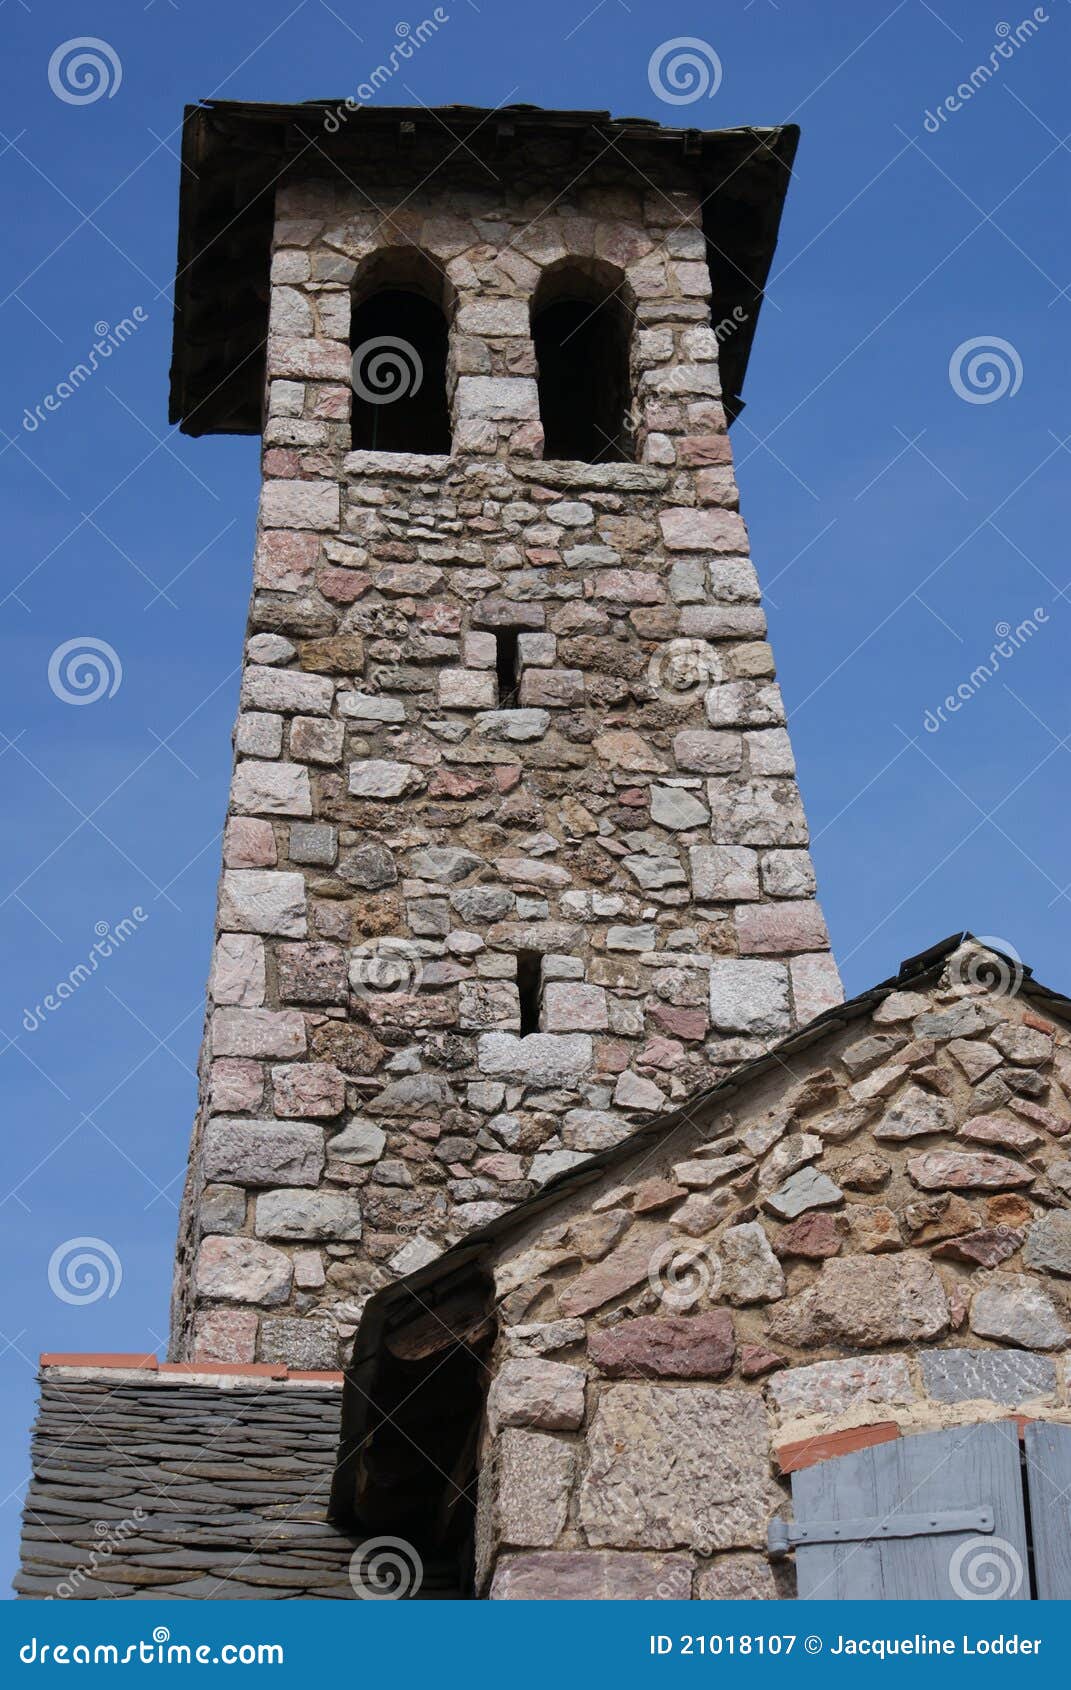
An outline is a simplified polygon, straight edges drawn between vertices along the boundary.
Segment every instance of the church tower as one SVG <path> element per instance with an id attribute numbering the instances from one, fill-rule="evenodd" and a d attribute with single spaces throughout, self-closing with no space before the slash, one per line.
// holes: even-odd
<path id="1" fill-rule="evenodd" d="M 730 438 L 797 138 L 794 128 L 700 133 L 588 112 L 212 104 L 186 113 L 172 415 L 188 433 L 261 433 L 262 484 L 197 1114 L 176 1267 L 172 1359 L 332 1370 L 346 1357 L 366 1298 L 661 1111 L 674 1108 L 841 999 L 815 886 L 790 743 L 733 472 Z"/>

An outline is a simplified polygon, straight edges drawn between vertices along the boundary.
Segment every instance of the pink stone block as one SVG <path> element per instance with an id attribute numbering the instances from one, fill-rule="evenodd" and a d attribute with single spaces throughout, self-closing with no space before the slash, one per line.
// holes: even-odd
<path id="1" fill-rule="evenodd" d="M 735 918 L 740 954 L 781 954 L 793 952 L 812 952 L 828 945 L 828 934 L 820 906 L 811 899 L 752 905 L 736 909 Z"/>
<path id="2" fill-rule="evenodd" d="M 195 1326 L 193 1359 L 241 1363 L 252 1362 L 255 1358 L 258 1315 L 254 1309 L 234 1309 L 214 1308 L 201 1313 L 197 1318 Z"/>
<path id="3" fill-rule="evenodd" d="M 277 529 L 263 532 L 258 539 L 255 556 L 254 579 L 256 586 L 267 590 L 287 592 L 298 592 L 311 581 L 319 552 L 320 540 L 316 533 Z"/>
<path id="4" fill-rule="evenodd" d="M 609 600 L 615 603 L 654 604 L 663 602 L 666 596 L 665 588 L 657 575 L 649 571 L 621 569 L 610 569 L 597 572 L 595 577 L 594 592 L 596 598 Z"/>
<path id="5" fill-rule="evenodd" d="M 210 991 L 215 1004 L 248 1007 L 263 1005 L 265 990 L 265 950 L 263 940 L 256 935 L 223 933 L 217 941 L 212 968 Z"/>
<path id="6" fill-rule="evenodd" d="M 372 582 L 371 576 L 365 571 L 324 565 L 317 573 L 316 584 L 323 596 L 334 603 L 343 604 L 353 603 L 367 592 Z"/>
<path id="7" fill-rule="evenodd" d="M 218 1056 L 263 1057 L 291 1057 L 303 1054 L 306 1046 L 304 1015 L 297 1011 L 273 1011 L 266 1009 L 221 1008 L 214 1012 L 211 1019 L 210 1035 L 214 1054 Z"/>
<path id="8" fill-rule="evenodd" d="M 747 551 L 747 535 L 743 520 L 737 512 L 715 509 L 674 508 L 660 512 L 659 519 L 665 545 L 671 551 L 736 553 Z"/>
<path id="9" fill-rule="evenodd" d="M 678 456 L 683 463 L 696 466 L 730 465 L 733 457 L 728 433 L 683 436 L 677 443 Z"/>
<path id="10" fill-rule="evenodd" d="M 340 382 L 349 380 L 351 359 L 348 347 L 338 342 L 320 341 L 310 338 L 288 339 L 271 337 L 268 343 L 268 371 L 271 376 L 302 377 Z"/>
<path id="11" fill-rule="evenodd" d="M 225 867 L 239 869 L 274 867 L 277 862 L 277 850 L 273 826 L 270 821 L 244 817 L 231 817 L 226 826 L 223 851 Z"/>
<path id="12" fill-rule="evenodd" d="M 272 1070 L 274 1104 L 276 1116 L 291 1118 L 330 1117 L 339 1114 L 345 1106 L 345 1086 L 342 1074 L 331 1064 L 323 1062 L 311 1062 L 277 1067 Z"/>
<path id="13" fill-rule="evenodd" d="M 210 1073 L 210 1095 L 212 1111 L 222 1113 L 243 1113 L 257 1109 L 262 1101 L 264 1085 L 262 1066 L 258 1062 L 233 1058 L 220 1058 L 212 1062 Z"/>
<path id="14" fill-rule="evenodd" d="M 797 1024 L 802 1026 L 819 1015 L 843 1002 L 843 989 L 835 960 L 828 952 L 812 955 L 795 956 L 790 961 L 790 971 Z"/>

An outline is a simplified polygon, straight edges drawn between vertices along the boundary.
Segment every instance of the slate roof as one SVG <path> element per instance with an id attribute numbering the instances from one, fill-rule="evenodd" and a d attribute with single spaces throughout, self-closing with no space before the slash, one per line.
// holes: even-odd
<path id="1" fill-rule="evenodd" d="M 722 384 L 730 417 L 736 412 L 800 130 L 794 125 L 714 131 L 664 127 L 644 118 L 614 118 L 606 111 L 551 111 L 532 106 L 359 107 L 332 134 L 323 119 L 343 101 L 269 104 L 212 100 L 185 108 L 169 419 L 190 434 L 260 432 L 274 192 L 277 183 L 341 169 L 356 183 L 382 149 L 429 148 L 457 171 L 471 152 L 493 158 L 500 174 L 514 156 L 523 169 L 527 143 L 554 134 L 569 142 L 568 165 L 571 177 L 605 150 L 649 176 L 666 159 L 682 159 L 702 196 L 714 292 L 713 317 L 716 323 L 740 306 L 746 318 L 722 348 Z"/>

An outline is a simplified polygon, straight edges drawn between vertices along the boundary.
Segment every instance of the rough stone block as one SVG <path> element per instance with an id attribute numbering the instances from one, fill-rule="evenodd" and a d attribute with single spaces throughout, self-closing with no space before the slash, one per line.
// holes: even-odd
<path id="1" fill-rule="evenodd" d="M 906 1360 L 900 1356 L 863 1354 L 842 1360 L 821 1361 L 807 1366 L 787 1368 L 770 1378 L 767 1388 L 770 1399 L 783 1418 L 819 1413 L 837 1415 L 865 1403 L 905 1405 L 915 1402 L 917 1395 Z"/>
<path id="2" fill-rule="evenodd" d="M 788 972 L 783 964 L 765 961 L 715 958 L 710 969 L 710 1010 L 712 1022 L 720 1031 L 740 1033 L 755 1037 L 774 1038 L 789 1030 Z"/>
<path id="3" fill-rule="evenodd" d="M 687 1547 L 707 1555 L 716 1549 L 764 1547 L 767 1522 L 776 1498 L 770 1479 L 767 1424 L 761 1397 L 742 1390 L 625 1383 L 608 1387 L 600 1398 L 589 1435 L 589 1460 L 579 1497 L 579 1520 L 593 1547 L 672 1549 Z"/>
<path id="4" fill-rule="evenodd" d="M 693 846 L 689 852 L 693 892 L 698 901 L 731 902 L 759 899 L 760 891 L 757 852 L 744 846 Z M 738 925 L 744 912 L 737 912 Z"/>
<path id="5" fill-rule="evenodd" d="M 337 857 L 337 830 L 328 823 L 293 823 L 289 829 L 289 855 L 292 862 L 313 866 L 332 867 Z"/>
<path id="6" fill-rule="evenodd" d="M 272 759 L 280 756 L 282 745 L 283 717 L 279 714 L 260 711 L 247 711 L 240 713 L 235 732 L 235 750 L 243 756 Z"/>
<path id="7" fill-rule="evenodd" d="M 244 1186 L 317 1185 L 324 1165 L 324 1129 L 301 1122 L 280 1123 L 269 1120 L 240 1120 L 216 1118 L 209 1121 L 205 1129 L 202 1153 L 203 1172 L 208 1179 L 232 1181 Z"/>
<path id="8" fill-rule="evenodd" d="M 299 873 L 267 870 L 227 870 L 222 878 L 219 912 L 219 924 L 224 930 L 303 938 L 307 927 L 304 877 Z"/>
<path id="9" fill-rule="evenodd" d="M 263 1005 L 265 992 L 265 954 L 263 940 L 256 935 L 223 933 L 218 939 L 215 950 L 210 985 L 210 994 L 214 1004 L 247 1007 Z"/>
<path id="10" fill-rule="evenodd" d="M 262 486 L 260 516 L 263 527 L 299 530 L 338 531 L 340 488 L 336 482 L 306 480 L 268 480 Z"/>
<path id="11" fill-rule="evenodd" d="M 1065 1277 L 1071 1277 L 1071 1214 L 1062 1209 L 1054 1209 L 1034 1221 L 1029 1229 L 1022 1257 L 1027 1266 Z"/>
<path id="12" fill-rule="evenodd" d="M 254 561 L 254 582 L 259 589 L 296 594 L 311 583 L 319 553 L 320 537 L 317 533 L 297 532 L 285 529 L 267 529 L 258 537 Z"/>
<path id="13" fill-rule="evenodd" d="M 606 992 L 603 988 L 578 982 L 549 982 L 543 989 L 543 1020 L 548 1033 L 605 1031 L 609 1025 Z"/>
<path id="14" fill-rule="evenodd" d="M 209 1095 L 211 1108 L 215 1111 L 241 1113 L 256 1109 L 262 1101 L 264 1084 L 263 1067 L 259 1062 L 222 1058 L 211 1062 Z"/>
<path id="15" fill-rule="evenodd" d="M 585 1033 L 562 1034 L 534 1033 L 522 1038 L 512 1034 L 496 1032 L 482 1035 L 478 1042 L 478 1065 L 483 1074 L 506 1075 L 534 1086 L 545 1087 L 578 1085 L 590 1072 L 593 1060 L 593 1050 L 591 1036 Z"/>
<path id="16" fill-rule="evenodd" d="M 439 676 L 439 703 L 445 709 L 491 710 L 497 701 L 497 682 L 495 672 L 485 669 L 444 669 Z"/>
<path id="17" fill-rule="evenodd" d="M 707 794 L 711 812 L 713 837 L 729 843 L 762 846 L 801 846 L 807 843 L 807 825 L 797 787 L 790 782 L 762 779 L 737 782 L 726 777 L 714 777 L 708 781 Z"/>
<path id="18" fill-rule="evenodd" d="M 507 1359 L 501 1365 L 492 1382 L 488 1398 L 488 1420 L 493 1430 L 503 1427 L 519 1427 L 549 1431 L 576 1431 L 583 1422 L 585 1376 L 582 1369 L 542 1357 Z"/>
<path id="19" fill-rule="evenodd" d="M 231 803 L 237 811 L 265 815 L 310 816 L 313 812 L 308 770 L 301 764 L 261 761 L 246 759 L 238 764 L 232 780 Z"/>
<path id="20" fill-rule="evenodd" d="M 457 401 L 458 417 L 464 420 L 478 418 L 493 420 L 539 420 L 539 411 L 537 387 L 534 379 L 518 377 L 492 377 L 464 375 L 459 378 L 457 386 Z M 310 522 L 303 526 L 317 526 Z"/>
<path id="21" fill-rule="evenodd" d="M 602 1373 L 611 1378 L 633 1378 L 717 1379 L 732 1369 L 735 1351 L 735 1338 L 731 1316 L 723 1309 L 687 1316 L 645 1316 L 622 1321 L 607 1329 L 592 1329 L 587 1353 Z"/>
<path id="22" fill-rule="evenodd" d="M 1028 1276 L 998 1272 L 993 1274 L 970 1301 L 970 1329 L 978 1336 L 1033 1350 L 1063 1349 L 1071 1338 L 1063 1315 L 1043 1282 Z"/>
<path id="23" fill-rule="evenodd" d="M 349 765 L 348 790 L 353 796 L 375 799 L 391 799 L 401 797 L 414 783 L 416 771 L 410 763 L 376 759 L 366 759 Z"/>
<path id="24" fill-rule="evenodd" d="M 628 1237 L 600 1261 L 584 1269 L 570 1282 L 558 1290 L 558 1304 L 562 1315 L 581 1316 L 592 1312 L 646 1280 L 657 1267 L 655 1259 L 657 1240 L 647 1231 Z"/>
<path id="25" fill-rule="evenodd" d="M 258 1323 L 258 1313 L 253 1309 L 217 1308 L 204 1309 L 196 1317 L 194 1329 L 193 1359 L 240 1363 L 249 1363 L 255 1360 Z"/>
<path id="26" fill-rule="evenodd" d="M 812 899 L 762 904 L 736 910 L 735 921 L 739 950 L 746 954 L 781 954 L 793 952 L 812 952 L 828 944 L 828 934 L 820 907 Z"/>
<path id="27" fill-rule="evenodd" d="M 266 1307 L 286 1302 L 290 1293 L 293 1272 L 290 1259 L 284 1252 L 250 1238 L 209 1236 L 203 1239 L 198 1253 L 195 1272 L 196 1287 L 199 1294 L 206 1297 L 255 1304 Z"/>
<path id="28" fill-rule="evenodd" d="M 280 998 L 285 1002 L 324 1005 L 344 1005 L 348 999 L 348 977 L 345 952 L 340 946 L 326 942 L 309 942 L 297 944 L 282 944 L 276 947 L 275 957 Z"/>
<path id="29" fill-rule="evenodd" d="M 574 708 L 583 704 L 585 696 L 584 674 L 581 670 L 542 668 L 526 670 L 521 677 L 518 700 L 520 707 Z"/>
<path id="30" fill-rule="evenodd" d="M 257 1237 L 301 1240 L 358 1241 L 361 1235 L 361 1213 L 359 1199 L 351 1194 L 326 1191 L 315 1192 L 288 1188 L 266 1192 L 257 1199 L 255 1225 Z"/>
<path id="31" fill-rule="evenodd" d="M 221 1008 L 214 1011 L 210 1026 L 211 1047 L 214 1056 L 261 1057 L 293 1057 L 304 1054 L 306 1043 L 305 1018 L 295 1010 L 274 1011 L 266 1009 Z"/>
<path id="32" fill-rule="evenodd" d="M 337 1116 L 345 1106 L 345 1086 L 342 1075 L 332 1064 L 325 1062 L 306 1062 L 272 1068 L 272 1080 L 275 1112 L 279 1117 L 292 1118 L 305 1117 L 322 1118 Z"/>
<path id="33" fill-rule="evenodd" d="M 341 762 L 344 739 L 344 726 L 342 722 L 316 717 L 296 716 L 291 723 L 290 736 L 290 753 L 292 758 L 311 763 L 334 766 Z"/>
<path id="34" fill-rule="evenodd" d="M 950 1311 L 946 1292 L 933 1264 L 925 1257 L 906 1253 L 901 1255 L 854 1255 L 825 1260 L 813 1285 L 784 1303 L 772 1315 L 767 1333 L 772 1342 L 790 1342 L 802 1348 L 821 1345 L 840 1345 L 846 1348 L 896 1343 L 914 1343 L 938 1337 L 950 1327 Z"/>
<path id="35" fill-rule="evenodd" d="M 1057 1388 L 1056 1366 L 1045 1357 L 1024 1352 L 977 1349 L 938 1349 L 921 1352 L 919 1357 L 924 1387 L 929 1396 L 940 1402 L 959 1402 L 983 1399 L 1014 1407 L 1053 1396 Z"/>
<path id="36" fill-rule="evenodd" d="M 684 831 L 704 827 L 710 822 L 710 814 L 705 804 L 693 793 L 682 787 L 654 784 L 650 791 L 650 814 L 652 822 L 673 831 Z"/>
<path id="37" fill-rule="evenodd" d="M 721 1555 L 698 1571 L 695 1584 L 695 1599 L 705 1601 L 738 1601 L 749 1600 L 766 1601 L 792 1599 L 795 1594 L 792 1568 L 770 1562 L 765 1555 L 740 1552 Z"/>
<path id="38" fill-rule="evenodd" d="M 246 1192 L 237 1186 L 224 1184 L 206 1184 L 203 1190 L 198 1208 L 198 1216 L 201 1232 L 205 1234 L 213 1233 L 231 1235 L 241 1232 L 245 1220 L 246 1204 Z"/>
<path id="39" fill-rule="evenodd" d="M 277 863 L 277 849 L 273 825 L 270 821 L 243 816 L 232 816 L 227 821 L 224 834 L 223 861 L 226 867 L 236 869 L 272 867 Z"/>
<path id="40" fill-rule="evenodd" d="M 695 1561 L 689 1556 L 589 1551 L 577 1549 L 506 1555 L 497 1564 L 489 1595 L 491 1600 L 541 1600 L 566 1601 L 603 1600 L 626 1601 L 649 1600 L 689 1600 Z"/>
<path id="41" fill-rule="evenodd" d="M 260 1322 L 259 1359 L 264 1362 L 282 1363 L 299 1370 L 332 1371 L 339 1366 L 339 1336 L 331 1320 L 316 1317 L 295 1318 L 283 1316 L 267 1316 Z"/>
<path id="42" fill-rule="evenodd" d="M 835 959 L 828 952 L 789 958 L 789 969 L 797 1024 L 803 1026 L 819 1015 L 843 1002 L 843 989 Z"/>
<path id="43" fill-rule="evenodd" d="M 1035 1177 L 1033 1170 L 1004 1156 L 988 1153 L 975 1153 L 935 1150 L 911 1158 L 907 1164 L 908 1174 L 914 1184 L 924 1190 L 964 1191 L 969 1190 L 1009 1190 L 1031 1186 Z"/>
<path id="44" fill-rule="evenodd" d="M 762 1225 L 756 1221 L 727 1228 L 719 1240 L 718 1252 L 722 1267 L 721 1290 L 726 1300 L 735 1306 L 744 1306 L 775 1301 L 783 1295 L 785 1288 L 785 1275 L 771 1248 Z"/>
<path id="45" fill-rule="evenodd" d="M 494 1445 L 489 1478 L 493 1491 L 492 1532 L 496 1544 L 512 1547 L 550 1547 L 555 1544 L 566 1524 L 570 1490 L 576 1473 L 577 1451 L 563 1440 L 532 1430 L 510 1429 L 503 1432 Z"/>

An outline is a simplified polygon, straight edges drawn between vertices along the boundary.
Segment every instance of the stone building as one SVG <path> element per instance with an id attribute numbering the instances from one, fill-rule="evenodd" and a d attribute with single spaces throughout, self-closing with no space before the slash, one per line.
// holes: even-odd
<path id="1" fill-rule="evenodd" d="M 1069 1168 L 1057 1141 L 1071 1123 L 1068 1005 L 969 943 L 951 942 L 843 1007 L 807 849 L 807 831 L 728 447 L 797 138 L 794 129 L 688 132 L 590 112 L 361 109 L 216 103 L 186 113 L 172 411 L 186 431 L 262 433 L 263 478 L 198 1107 L 176 1262 L 171 1357 L 46 1357 L 19 1589 L 24 1595 L 355 1597 L 388 1575 L 397 1542 L 396 1589 L 415 1595 L 768 1596 L 791 1588 L 790 1560 L 765 1555 L 770 1518 L 788 1513 L 784 1478 L 968 1426 L 993 1439 L 1011 1407 L 1061 1427 Z M 813 1546 L 798 1551 L 802 1594 L 843 1570 L 816 1575 Z"/>
<path id="2" fill-rule="evenodd" d="M 591 114 L 359 112 L 326 139 L 322 111 L 222 105 L 190 114 L 181 219 L 174 414 L 193 431 L 262 430 L 263 480 L 198 1115 L 177 1261 L 174 1358 L 336 1368 L 369 1292 L 522 1201 L 549 1178 L 626 1135 L 637 1119 L 689 1096 L 841 997 L 819 907 L 785 720 L 732 471 L 723 386 L 734 411 L 796 139 L 789 130 L 692 136 Z M 270 210 L 234 220 L 237 155 L 272 182 L 287 161 Z M 256 361 L 230 329 L 263 282 Z"/>

